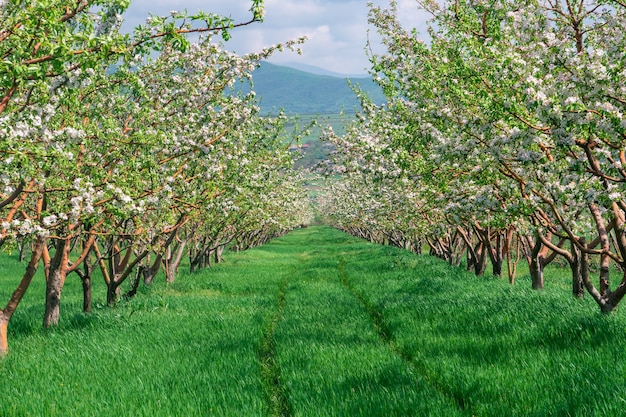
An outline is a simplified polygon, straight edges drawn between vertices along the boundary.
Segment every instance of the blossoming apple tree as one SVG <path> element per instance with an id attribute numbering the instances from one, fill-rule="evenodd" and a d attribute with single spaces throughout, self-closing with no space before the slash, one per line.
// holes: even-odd
<path id="1" fill-rule="evenodd" d="M 118 298 L 120 285 L 136 270 L 154 274 L 183 229 L 192 223 L 213 221 L 204 214 L 218 201 L 222 201 L 224 217 L 235 212 L 231 202 L 243 195 L 250 196 L 242 177 L 262 166 L 272 175 L 273 170 L 288 170 L 286 147 L 265 133 L 280 129 L 280 122 L 260 117 L 253 93 L 243 96 L 230 90 L 234 83 L 248 79 L 256 63 L 279 48 L 295 46 L 299 41 L 291 41 L 242 58 L 225 51 L 214 40 L 215 31 L 227 39 L 230 30 L 238 25 L 230 19 L 204 13 L 192 16 L 174 12 L 168 17 L 152 17 L 130 37 L 118 33 L 119 15 L 127 5 L 123 2 L 51 1 L 25 7 L 7 1 L 0 4 L 0 47 L 6 64 L 0 68 L 0 162 L 2 242 L 6 249 L 18 239 L 33 239 L 32 255 L 23 278 L 0 317 L 0 355 L 7 352 L 6 333 L 8 322 L 29 285 L 40 262 L 44 264 L 47 284 L 44 326 L 58 324 L 62 289 L 68 273 L 79 270 L 86 283 L 96 265 L 100 267 L 107 284 L 109 304 Z M 293 226 L 293 212 L 279 210 L 265 214 L 286 218 L 284 228 Z M 262 20 L 262 1 L 252 1 L 251 22 Z M 204 33 L 199 43 L 190 43 L 185 36 L 190 33 Z M 270 182 L 274 189 L 282 187 L 282 181 Z M 156 59 L 149 56 L 152 50 L 160 51 Z"/>
<path id="2" fill-rule="evenodd" d="M 580 294 L 581 282 L 603 311 L 612 311 L 626 293 L 624 277 L 615 289 L 611 289 L 608 278 L 612 261 L 624 270 L 624 204 L 623 200 L 624 120 L 624 88 L 620 77 L 624 76 L 623 35 L 626 8 L 620 2 L 544 1 L 505 2 L 460 1 L 419 3 L 433 15 L 429 44 L 418 39 L 417 33 L 405 30 L 398 20 L 394 1 L 389 9 L 371 8 L 371 20 L 382 34 L 387 53 L 372 56 L 373 69 L 389 99 L 388 108 L 405 127 L 404 144 L 380 131 L 378 139 L 430 163 L 409 168 L 421 188 L 429 188 L 432 196 L 437 196 L 444 212 L 442 225 L 474 233 L 475 239 L 466 239 L 468 251 L 476 240 L 486 250 L 494 264 L 500 262 L 507 246 L 512 227 L 526 244 L 534 287 L 543 287 L 542 266 L 556 254 L 564 256 L 571 265 L 575 290 Z M 594 286 L 589 277 L 590 258 L 600 265 L 599 287 Z"/>

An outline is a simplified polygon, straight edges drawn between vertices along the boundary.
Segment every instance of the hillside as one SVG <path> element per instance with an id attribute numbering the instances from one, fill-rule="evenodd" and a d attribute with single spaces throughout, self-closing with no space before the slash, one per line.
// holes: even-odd
<path id="1" fill-rule="evenodd" d="M 282 108 L 289 115 L 302 114 L 339 114 L 342 110 L 348 113 L 352 113 L 358 108 L 359 104 L 355 94 L 351 89 L 346 79 L 332 76 L 315 74 L 287 67 L 279 66 L 263 62 L 259 68 L 253 73 L 254 88 L 260 101 L 260 105 L 263 113 L 275 113 Z M 378 86 L 369 78 L 358 78 L 351 81 L 372 97 L 376 103 L 384 103 L 384 96 Z"/>
<path id="2" fill-rule="evenodd" d="M 309 65 L 297 62 L 292 62 L 283 64 L 283 66 L 295 69 L 309 73 L 320 75 L 325 75 L 334 77 L 339 78 L 361 79 L 370 77 L 367 73 L 356 73 L 352 74 L 342 73 L 335 72 L 327 69 L 311 65 Z"/>

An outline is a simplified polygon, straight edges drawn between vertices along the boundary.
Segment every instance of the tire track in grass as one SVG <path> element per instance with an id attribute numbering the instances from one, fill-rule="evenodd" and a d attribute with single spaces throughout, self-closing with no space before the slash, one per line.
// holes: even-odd
<path id="1" fill-rule="evenodd" d="M 345 259 L 341 257 L 338 267 L 339 274 L 342 285 L 356 298 L 367 312 L 374 328 L 376 332 L 393 353 L 399 357 L 415 372 L 422 376 L 427 383 L 443 396 L 449 399 L 455 403 L 459 409 L 465 413 L 469 413 L 469 408 L 464 399 L 459 393 L 455 393 L 439 382 L 426 371 L 426 369 L 415 362 L 409 353 L 398 348 L 395 343 L 392 332 L 387 325 L 380 310 L 376 309 L 363 294 L 356 290 L 350 281 L 345 270 Z"/>
<path id="2" fill-rule="evenodd" d="M 288 396 L 281 382 L 281 373 L 276 356 L 276 345 L 274 336 L 277 326 L 281 319 L 286 301 L 286 294 L 289 278 L 285 278 L 281 283 L 276 299 L 276 312 L 264 326 L 262 339 L 260 344 L 259 355 L 260 372 L 264 387 L 264 391 L 269 412 L 268 415 L 274 417 L 290 417 L 292 414 L 292 407 L 289 401 Z"/>
<path id="3" fill-rule="evenodd" d="M 385 322 L 380 311 L 373 308 L 368 301 L 363 296 L 363 295 L 356 291 L 350 282 L 345 271 L 345 259 L 342 258 L 338 266 L 341 283 L 360 303 L 366 310 L 372 322 L 376 332 L 385 343 L 393 347 L 393 338 L 391 332 Z M 394 353 L 398 353 L 394 348 Z M 405 359 L 403 355 L 399 355 Z"/>

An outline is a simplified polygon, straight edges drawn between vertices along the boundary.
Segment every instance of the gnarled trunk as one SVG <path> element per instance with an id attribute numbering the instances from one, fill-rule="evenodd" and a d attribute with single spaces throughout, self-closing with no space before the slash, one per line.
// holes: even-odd
<path id="1" fill-rule="evenodd" d="M 116 276 L 113 276 L 110 282 L 108 283 L 107 288 L 107 305 L 110 306 L 114 306 L 116 303 L 118 299 L 119 293 L 119 284 L 117 283 Z"/>
<path id="2" fill-rule="evenodd" d="M 572 274 L 572 292 L 575 297 L 579 298 L 583 298 L 585 292 L 583 279 L 582 274 L 581 250 L 572 242 L 571 249 L 571 258 L 568 259 L 570 266 Z"/>
<path id="3" fill-rule="evenodd" d="M 83 270 L 76 269 L 75 272 L 80 276 L 83 292 L 83 312 L 87 313 L 91 312 L 92 306 L 92 278 L 95 265 L 91 263 L 91 248 L 83 263 Z"/>
<path id="4" fill-rule="evenodd" d="M 44 327 L 58 326 L 60 314 L 60 308 L 61 294 L 68 270 L 69 266 L 68 259 L 70 244 L 69 239 L 56 239 L 55 246 L 56 251 L 54 256 L 51 261 L 49 274 L 46 286 L 46 300 L 44 317 L 43 322 Z"/>
<path id="5" fill-rule="evenodd" d="M 531 277 L 531 283 L 532 289 L 539 290 L 544 289 L 544 276 L 543 272 L 544 268 L 543 255 L 543 244 L 541 239 L 538 233 L 531 251 L 529 259 L 529 270 Z"/>
<path id="6" fill-rule="evenodd" d="M 0 310 L 0 358 L 5 356 L 8 352 L 8 325 L 12 316 L 22 299 L 30 285 L 35 274 L 45 246 L 45 238 L 37 238 L 34 242 L 30 260 L 25 272 L 19 285 L 13 293 L 11 298 L 3 310 Z"/>
<path id="7" fill-rule="evenodd" d="M 477 223 L 474 228 L 478 237 L 482 243 L 482 251 L 484 252 L 481 256 L 487 255 L 492 265 L 492 272 L 493 276 L 498 277 L 502 276 L 503 265 L 504 261 L 506 248 L 505 239 L 506 231 L 497 231 L 493 233 L 491 231 L 491 227 L 482 228 Z"/>
<path id="8" fill-rule="evenodd" d="M 129 247 L 127 254 L 124 258 L 125 260 L 120 264 L 115 265 L 110 263 L 112 268 L 109 272 L 110 279 L 107 283 L 107 304 L 111 306 L 115 305 L 119 297 L 121 284 L 131 276 L 132 271 L 138 268 L 136 271 L 136 279 L 130 290 L 125 296 L 129 298 L 133 297 L 137 291 L 139 283 L 141 280 L 140 275 L 150 269 L 148 266 L 142 269 L 139 265 L 144 258 L 149 254 L 149 250 L 145 250 L 136 257 L 132 262 L 128 262 L 130 258 L 130 254 L 134 252 Z M 160 259 L 158 261 L 160 264 Z"/>
<path id="9" fill-rule="evenodd" d="M 69 258 L 71 247 L 71 238 L 59 238 L 55 239 L 55 252 L 54 256 L 50 261 L 49 271 L 46 282 L 46 303 L 43 324 L 44 328 L 58 325 L 60 314 L 60 309 L 61 293 L 68 273 L 74 271 L 84 262 L 90 251 L 95 241 L 96 235 L 92 232 L 89 237 L 84 243 L 82 251 L 78 258 L 71 264 Z"/>
<path id="10" fill-rule="evenodd" d="M 581 250 L 581 266 L 583 282 L 587 291 L 598 304 L 603 313 L 609 313 L 615 310 L 620 302 L 626 294 L 626 271 L 623 272 L 621 282 L 614 291 L 610 290 L 609 274 L 610 250 L 611 242 L 609 232 L 614 224 L 618 230 L 614 232 L 616 237 L 614 241 L 622 254 L 626 254 L 626 243 L 622 230 L 624 222 L 624 214 L 617 205 L 613 205 L 614 215 L 613 224 L 609 224 L 609 228 L 606 227 L 600 208 L 595 203 L 590 203 L 589 208 L 596 224 L 596 229 L 598 233 L 598 238 L 588 245 L 584 238 L 580 238 L 578 242 Z M 592 284 L 589 275 L 589 257 L 590 247 L 594 247 L 597 241 L 600 243 L 600 275 L 599 290 Z M 621 263 L 623 270 L 625 265 Z"/>
<path id="11" fill-rule="evenodd" d="M 177 271 L 183 256 L 187 242 L 184 240 L 177 244 L 173 252 L 170 249 L 170 255 L 168 258 L 166 268 L 166 282 L 170 283 L 175 281 L 175 277 L 176 271 Z"/>
<path id="12" fill-rule="evenodd" d="M 142 269 L 143 276 L 145 285 L 151 285 L 158 273 L 160 269 L 163 258 L 163 254 L 161 251 L 156 257 L 155 261 L 150 265 L 151 261 L 149 256 L 147 259 L 147 264 Z"/>
<path id="13" fill-rule="evenodd" d="M 476 276 L 480 276 L 484 275 L 487 265 L 487 252 L 483 242 L 479 241 L 476 245 L 474 249 L 473 266 L 474 272 Z"/>

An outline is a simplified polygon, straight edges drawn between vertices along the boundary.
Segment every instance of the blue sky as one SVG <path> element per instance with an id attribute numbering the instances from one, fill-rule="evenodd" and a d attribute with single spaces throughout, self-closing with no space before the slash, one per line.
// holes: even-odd
<path id="1" fill-rule="evenodd" d="M 306 35 L 309 40 L 302 46 L 303 56 L 286 52 L 272 57 L 271 62 L 278 64 L 293 62 L 320 67 L 335 72 L 346 74 L 366 74 L 369 64 L 365 51 L 368 36 L 375 44 L 377 39 L 376 31 L 367 24 L 367 0 L 265 0 L 266 13 L 265 21 L 245 28 L 239 28 L 232 33 L 232 40 L 227 44 L 227 48 L 242 53 L 258 50 L 272 44 Z M 185 9 L 192 13 L 199 10 L 217 13 L 233 17 L 237 21 L 244 21 L 250 18 L 249 9 L 252 3 L 247 0 L 133 0 L 125 15 L 125 28 L 133 27 L 144 22 L 149 13 L 165 15 L 174 10 L 181 11 Z M 426 33 L 425 23 L 429 16 L 418 10 L 416 0 L 399 0 L 398 5 L 404 24 L 409 27 L 416 27 L 420 33 Z M 373 0 L 374 5 L 388 6 L 388 0 Z"/>

